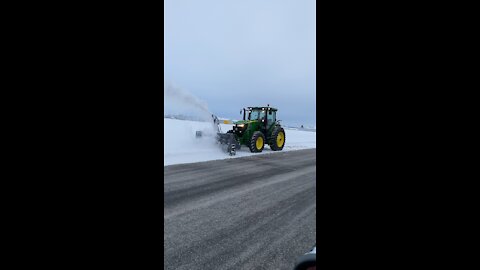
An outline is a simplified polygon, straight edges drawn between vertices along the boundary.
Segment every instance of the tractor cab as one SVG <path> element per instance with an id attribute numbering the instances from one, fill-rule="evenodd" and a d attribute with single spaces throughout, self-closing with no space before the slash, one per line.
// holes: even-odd
<path id="1" fill-rule="evenodd" d="M 241 121 L 240 125 L 244 124 L 243 125 L 254 122 L 258 122 L 258 129 L 264 131 L 262 132 L 267 133 L 273 127 L 276 122 L 276 115 L 277 109 L 270 107 L 248 107 L 243 109 L 243 121 Z"/>
<path id="2" fill-rule="evenodd" d="M 246 121 L 254 121 L 256 120 L 263 123 L 267 123 L 269 125 L 276 122 L 276 114 L 277 110 L 276 108 L 268 107 L 249 107 L 243 109 L 243 120 Z"/>

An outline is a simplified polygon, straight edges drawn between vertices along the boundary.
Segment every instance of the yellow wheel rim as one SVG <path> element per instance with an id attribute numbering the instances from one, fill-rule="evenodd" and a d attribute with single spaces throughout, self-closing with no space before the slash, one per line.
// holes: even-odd
<path id="1" fill-rule="evenodd" d="M 256 142 L 256 146 L 257 150 L 260 150 L 263 146 L 264 142 L 262 137 L 258 137 Z"/>
<path id="2" fill-rule="evenodd" d="M 276 142 L 277 140 L 277 145 L 278 147 L 282 147 L 284 143 L 285 139 L 285 136 L 283 132 L 279 132 L 277 136 Z"/>

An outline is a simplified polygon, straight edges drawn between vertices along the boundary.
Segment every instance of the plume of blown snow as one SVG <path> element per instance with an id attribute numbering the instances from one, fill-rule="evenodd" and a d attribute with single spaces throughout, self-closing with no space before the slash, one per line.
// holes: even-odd
<path id="1" fill-rule="evenodd" d="M 164 116 L 169 115 L 177 115 L 186 116 L 193 120 L 208 121 L 212 121 L 211 115 L 212 115 L 205 101 L 199 99 L 189 92 L 183 89 L 174 86 L 170 83 L 164 82 Z"/>
<path id="2" fill-rule="evenodd" d="M 213 121 L 212 114 L 208 108 L 207 103 L 185 90 L 174 86 L 168 83 L 164 83 L 164 116 L 173 117 L 177 119 L 201 121 L 211 123 L 210 128 L 201 130 L 209 139 L 213 141 L 215 135 L 218 130 L 218 126 Z M 195 135 L 196 130 L 191 130 Z"/>

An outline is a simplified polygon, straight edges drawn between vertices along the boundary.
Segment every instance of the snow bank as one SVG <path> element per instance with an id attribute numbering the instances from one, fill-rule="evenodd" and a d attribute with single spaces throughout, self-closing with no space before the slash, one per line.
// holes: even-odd
<path id="1" fill-rule="evenodd" d="M 237 152 L 236 156 L 231 157 L 216 144 L 214 137 L 214 132 L 212 123 L 208 122 L 199 122 L 184 120 L 170 119 L 164 118 L 164 166 L 176 164 L 188 163 L 231 158 L 235 158 L 253 155 L 258 155 L 276 152 L 272 151 L 267 145 L 262 153 L 251 153 L 248 148 L 244 146 Z M 293 130 L 286 130 L 286 143 L 283 151 L 298 150 L 312 148 L 316 148 L 316 132 L 312 132 Z M 221 124 L 221 128 L 223 132 L 231 129 L 233 125 Z M 195 131 L 200 130 L 206 135 L 201 138 L 196 138 Z"/>

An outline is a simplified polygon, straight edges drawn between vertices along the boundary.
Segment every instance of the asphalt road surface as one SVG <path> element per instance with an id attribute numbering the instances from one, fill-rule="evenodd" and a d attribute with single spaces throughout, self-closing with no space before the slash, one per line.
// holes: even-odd
<path id="1" fill-rule="evenodd" d="M 307 149 L 216 161 L 168 166 L 164 168 L 164 269 L 210 269 L 292 269 L 297 258 L 311 249 L 316 243 L 316 149 Z"/>

